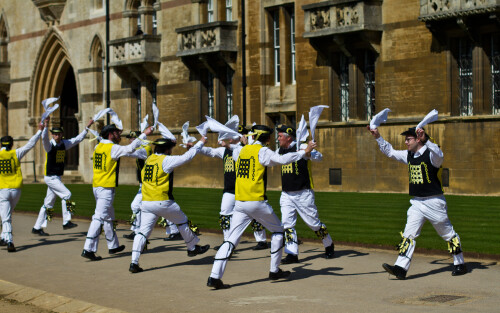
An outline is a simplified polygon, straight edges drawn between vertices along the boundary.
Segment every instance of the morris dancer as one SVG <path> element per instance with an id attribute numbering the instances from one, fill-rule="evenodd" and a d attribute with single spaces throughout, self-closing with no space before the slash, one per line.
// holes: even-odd
<path id="1" fill-rule="evenodd" d="M 411 205 L 407 213 L 407 221 L 404 232 L 401 233 L 402 239 L 398 246 L 399 254 L 394 266 L 384 263 L 383 268 L 390 274 L 395 276 L 399 279 L 405 279 L 409 268 L 416 243 L 415 239 L 419 236 L 423 225 L 426 220 L 430 221 L 437 232 L 448 244 L 449 252 L 453 255 L 454 265 L 452 276 L 463 275 L 468 272 L 465 265 L 459 236 L 455 231 L 447 215 L 447 205 L 441 183 L 441 167 L 444 158 L 443 153 L 437 144 L 433 143 L 422 128 L 410 128 L 401 134 L 405 139 L 407 150 L 394 150 L 391 144 L 382 138 L 377 128 L 371 129 L 368 125 L 367 128 L 376 140 L 382 152 L 387 156 L 397 161 L 408 164 L 409 180 L 409 194 L 414 197 L 410 200 Z"/>
<path id="2" fill-rule="evenodd" d="M 42 131 L 42 140 L 44 148 L 46 152 L 45 173 L 44 181 L 47 186 L 47 193 L 35 224 L 32 230 L 32 234 L 37 234 L 41 236 L 49 236 L 42 228 L 47 227 L 47 220 L 51 220 L 53 213 L 53 207 L 57 197 L 61 198 L 61 202 L 63 222 L 63 229 L 65 230 L 77 227 L 77 224 L 71 222 L 71 218 L 74 208 L 74 202 L 71 201 L 71 193 L 61 180 L 61 176 L 63 176 L 65 167 L 66 151 L 76 146 L 84 139 L 88 132 L 88 128 L 95 122 L 91 119 L 85 129 L 76 137 L 69 139 L 63 139 L 64 132 L 62 127 L 53 127 L 50 131 L 52 134 L 52 140 L 49 140 L 47 128 Z M 46 119 L 49 121 L 50 117 Z"/>
<path id="3" fill-rule="evenodd" d="M 317 208 L 315 204 L 315 199 L 311 169 L 311 161 L 322 161 L 322 155 L 319 151 L 313 150 L 310 157 L 305 157 L 293 163 L 282 165 L 281 169 L 282 187 L 282 192 L 280 200 L 280 204 L 282 215 L 282 220 L 285 231 L 285 252 L 289 253 L 281 263 L 284 264 L 290 264 L 299 262 L 298 256 L 299 252 L 298 239 L 295 227 L 297 220 L 297 213 L 299 214 L 307 226 L 313 230 L 322 241 L 325 248 L 325 258 L 330 259 L 334 257 L 334 244 L 330 235 L 327 230 L 326 226 L 320 221 Z M 276 151 L 281 155 L 285 155 L 297 151 L 296 133 L 295 128 L 281 124 L 277 126 L 278 140 L 280 148 Z M 306 144 L 300 147 L 305 148 Z"/>
<path id="4" fill-rule="evenodd" d="M 126 146 L 119 145 L 122 130 L 117 128 L 115 124 L 111 124 L 104 127 L 99 135 L 103 138 L 95 148 L 93 156 L 93 190 L 96 201 L 96 208 L 87 235 L 83 251 L 81 256 L 92 261 L 97 261 L 102 259 L 102 257 L 94 255 L 98 248 L 99 236 L 101 232 L 101 226 L 104 231 L 110 255 L 123 251 L 126 246 L 120 245 L 113 225 L 114 219 L 114 211 L 113 204 L 118 177 L 117 171 L 119 158 L 123 156 L 133 156 L 135 151 L 146 137 L 152 133 L 152 127 L 146 128 L 143 134 L 142 134 L 130 144 Z"/>
<path id="5" fill-rule="evenodd" d="M 6 245 L 8 252 L 15 252 L 16 250 L 13 242 L 11 218 L 12 212 L 20 198 L 23 181 L 22 173 L 20 164 L 20 160 L 33 148 L 40 137 L 43 129 L 47 126 L 47 120 L 45 120 L 43 125 L 41 122 L 38 126 L 38 130 L 33 137 L 29 140 L 27 144 L 20 148 L 12 150 L 13 144 L 13 139 L 10 135 L 0 138 L 1 147 L 0 152 L 0 216 L 2 223 L 2 231 L 0 241 L 0 245 Z"/>
<path id="6" fill-rule="evenodd" d="M 142 187 L 143 199 L 141 207 L 141 221 L 140 230 L 135 237 L 133 246 L 131 263 L 129 269 L 130 273 L 136 273 L 144 271 L 139 265 L 139 258 L 158 218 L 160 216 L 176 224 L 187 246 L 187 256 L 192 257 L 204 253 L 209 249 L 210 245 L 198 246 L 199 239 L 191 229 L 190 230 L 188 219 L 179 206 L 174 200 L 173 193 L 173 187 L 174 169 L 192 160 L 202 147 L 206 140 L 203 136 L 198 143 L 182 155 L 176 156 L 171 156 L 172 151 L 176 144 L 175 140 L 164 138 L 157 139 L 154 143 L 155 147 L 154 153 L 147 159 L 144 167 L 141 173 L 143 183 Z"/>
<path id="7" fill-rule="evenodd" d="M 218 289 L 228 288 L 228 285 L 224 285 L 221 279 L 224 273 L 227 262 L 245 230 L 254 218 L 267 229 L 273 233 L 271 241 L 271 261 L 269 279 L 274 280 L 290 276 L 290 271 L 282 271 L 279 266 L 282 257 L 283 239 L 284 229 L 280 220 L 274 213 L 272 208 L 267 201 L 266 192 L 266 167 L 287 164 L 297 161 L 317 147 L 315 143 L 310 141 L 306 149 L 284 155 L 280 155 L 264 146 L 270 142 L 272 130 L 268 127 L 263 125 L 254 125 L 249 135 L 253 136 L 253 144 L 244 146 L 240 151 L 233 151 L 233 159 L 237 160 L 237 167 L 235 194 L 236 202 L 227 241 L 222 244 L 216 255 L 212 270 L 206 285 Z"/>

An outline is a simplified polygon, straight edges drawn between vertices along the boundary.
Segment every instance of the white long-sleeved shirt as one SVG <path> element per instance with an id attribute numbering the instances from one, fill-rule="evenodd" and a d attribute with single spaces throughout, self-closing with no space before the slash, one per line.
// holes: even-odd
<path id="1" fill-rule="evenodd" d="M 16 155 L 19 161 L 32 149 L 40 137 L 42 132 L 41 130 L 38 130 L 33 137 L 31 137 L 27 144 L 17 149 L 15 149 L 16 153 Z M 1 150 L 5 150 L 7 148 L 1 148 Z"/>
<path id="2" fill-rule="evenodd" d="M 195 145 L 183 154 L 181 155 L 177 155 L 171 156 L 167 155 L 164 159 L 162 163 L 162 168 L 165 173 L 169 173 L 173 172 L 174 168 L 175 168 L 184 164 L 192 160 L 197 153 L 201 150 L 204 144 L 202 141 L 198 141 Z"/>
<path id="3" fill-rule="evenodd" d="M 88 129 L 86 128 L 78 135 L 76 137 L 69 139 L 62 139 L 60 143 L 58 145 L 54 139 L 49 139 L 47 127 L 46 129 L 45 127 L 42 133 L 42 140 L 45 151 L 49 153 L 52 148 L 52 146 L 58 146 L 64 143 L 65 149 L 66 150 L 68 150 L 80 143 L 84 139 L 88 132 Z"/>
<path id="4" fill-rule="evenodd" d="M 275 151 L 263 146 L 259 151 L 258 155 L 260 163 L 264 166 L 269 167 L 279 165 L 285 165 L 299 160 L 304 157 L 305 153 L 304 149 L 294 153 L 289 153 L 282 155 L 275 153 Z M 241 148 L 237 147 L 233 150 L 233 159 L 237 161 L 241 150 L 242 146 Z M 261 141 L 257 141 L 252 144 L 262 145 Z"/>
<path id="5" fill-rule="evenodd" d="M 413 156 L 415 158 L 420 157 L 428 148 L 430 151 L 430 159 L 431 163 L 434 167 L 438 168 L 442 165 L 444 158 L 443 152 L 442 151 L 437 144 L 433 143 L 428 139 L 424 146 L 417 151 Z M 385 140 L 381 137 L 375 139 L 379 145 L 380 150 L 387 156 L 395 160 L 403 163 L 408 164 L 408 150 L 394 150 L 391 144 Z"/>
<path id="6" fill-rule="evenodd" d="M 211 147 L 202 147 L 200 151 L 200 154 L 214 158 L 218 158 L 223 159 L 226 148 L 224 147 L 213 148 Z"/>
<path id="7" fill-rule="evenodd" d="M 313 161 L 317 162 L 322 161 L 323 157 L 323 155 L 318 151 L 314 149 L 311 152 L 311 156 L 309 157 L 306 155 L 304 155 L 304 159 Z M 300 147 L 300 150 L 304 150 L 307 148 L 307 144 L 303 143 Z M 296 146 L 296 141 L 294 141 L 290 144 L 290 148 Z M 281 148 L 277 148 L 275 152 L 279 154 L 279 149 Z"/>
<path id="8" fill-rule="evenodd" d="M 141 138 L 142 140 L 146 139 L 146 135 L 144 133 L 139 136 L 139 138 L 134 140 L 133 142 L 128 145 L 124 146 L 117 144 L 116 144 L 112 141 L 107 139 L 103 139 L 100 143 L 107 144 L 111 143 L 113 145 L 111 149 L 111 158 L 117 161 L 120 157 L 124 156 L 133 157 L 138 157 L 135 155 L 140 155 L 142 149 L 136 150 L 142 143 Z"/>

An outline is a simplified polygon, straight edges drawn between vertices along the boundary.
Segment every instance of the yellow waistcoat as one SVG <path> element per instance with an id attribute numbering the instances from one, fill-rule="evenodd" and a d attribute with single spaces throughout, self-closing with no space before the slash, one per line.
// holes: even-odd
<path id="1" fill-rule="evenodd" d="M 111 158 L 111 149 L 114 144 L 110 143 L 99 143 L 99 144 L 94 151 L 93 158 L 93 187 L 99 187 L 112 188 L 116 187 L 116 175 L 117 161 Z"/>
<path id="2" fill-rule="evenodd" d="M 0 189 L 12 188 L 13 189 L 21 188 L 23 184 L 23 179 L 19 161 L 16 154 L 16 150 L 0 150 Z"/>
<path id="3" fill-rule="evenodd" d="M 142 189 L 143 201 L 156 201 L 173 200 L 172 190 L 173 186 L 173 173 L 167 173 L 163 171 L 162 164 L 166 156 L 167 155 L 162 155 L 152 154 L 146 161 L 141 173 L 142 181 Z"/>
<path id="4" fill-rule="evenodd" d="M 261 201 L 266 199 L 265 195 L 266 189 L 266 168 L 259 161 L 258 154 L 262 146 L 257 144 L 252 145 L 247 145 L 243 147 L 239 155 L 236 167 L 236 176 L 235 199 L 239 201 Z"/>

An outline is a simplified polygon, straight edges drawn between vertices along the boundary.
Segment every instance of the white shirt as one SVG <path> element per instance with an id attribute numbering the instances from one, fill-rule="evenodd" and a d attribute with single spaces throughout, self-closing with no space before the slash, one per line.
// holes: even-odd
<path id="1" fill-rule="evenodd" d="M 16 153 L 16 155 L 19 161 L 32 149 L 38 140 L 42 132 L 41 130 L 38 130 L 33 137 L 31 137 L 27 144 L 17 149 L 15 149 Z M 0 149 L 1 150 L 6 150 L 6 148 L 4 147 Z"/>
<path id="2" fill-rule="evenodd" d="M 304 157 L 305 153 L 304 149 L 297 152 L 284 154 L 285 155 L 280 155 L 276 153 L 267 147 L 263 147 L 259 151 L 258 155 L 260 163 L 264 166 L 268 167 L 278 165 L 285 165 L 299 160 Z M 243 146 L 237 147 L 233 150 L 233 158 L 236 162 L 238 160 L 239 154 Z M 260 141 L 256 141 L 253 144 L 263 145 Z"/>
<path id="3" fill-rule="evenodd" d="M 80 134 L 73 138 L 69 139 L 62 139 L 60 143 L 58 145 L 54 139 L 49 139 L 47 127 L 46 129 L 45 127 L 42 133 L 42 140 L 45 151 L 49 153 L 52 148 L 52 146 L 60 146 L 63 142 L 65 146 L 65 150 L 69 150 L 70 149 L 81 142 L 84 139 L 88 132 L 87 128 L 83 130 Z"/>
<path id="4" fill-rule="evenodd" d="M 211 147 L 202 147 L 200 151 L 201 154 L 214 158 L 218 158 L 223 159 L 226 148 L 224 147 L 213 148 Z"/>
<path id="5" fill-rule="evenodd" d="M 101 140 L 100 143 L 107 144 L 111 143 L 113 145 L 111 149 L 111 158 L 117 161 L 120 157 L 124 156 L 133 157 L 137 157 L 136 155 L 140 154 L 142 149 L 136 150 L 142 143 L 141 138 L 142 140 L 146 139 L 146 135 L 144 133 L 139 136 L 139 138 L 134 140 L 133 142 L 128 145 L 124 146 L 117 144 L 110 140 L 106 139 Z"/>
<path id="6" fill-rule="evenodd" d="M 415 158 L 420 157 L 428 148 L 430 151 L 430 159 L 431 163 L 434 167 L 438 168 L 442 165 L 444 158 L 443 152 L 442 151 L 437 144 L 433 143 L 428 139 L 424 146 L 419 149 L 413 156 Z M 375 139 L 379 145 L 380 150 L 387 156 L 395 160 L 403 163 L 408 164 L 408 150 L 394 150 L 391 144 L 383 139 L 382 137 Z"/>
<path id="7" fill-rule="evenodd" d="M 196 144 L 186 152 L 184 154 L 180 155 L 171 156 L 167 155 L 164 159 L 162 163 L 162 168 L 165 173 L 169 173 L 173 172 L 174 168 L 175 168 L 184 164 L 188 162 L 193 159 L 196 154 L 201 150 L 204 144 L 203 142 L 199 141 Z M 160 155 L 162 154 L 158 154 L 156 155 Z"/>
<path id="8" fill-rule="evenodd" d="M 311 152 L 311 156 L 309 157 L 306 155 L 305 154 L 303 158 L 307 160 L 318 161 L 322 161 L 323 156 L 322 155 L 320 152 L 314 149 Z M 302 143 L 300 147 L 300 150 L 304 150 L 307 148 L 307 144 L 303 143 Z M 294 141 L 290 144 L 289 148 L 294 147 L 295 147 L 297 143 L 298 142 Z M 279 153 L 279 148 L 280 150 L 279 146 L 276 150 L 276 153 L 280 154 Z"/>

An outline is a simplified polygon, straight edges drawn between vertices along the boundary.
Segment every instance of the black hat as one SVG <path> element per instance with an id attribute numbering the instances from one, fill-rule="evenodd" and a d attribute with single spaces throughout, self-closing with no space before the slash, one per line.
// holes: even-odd
<path id="1" fill-rule="evenodd" d="M 242 125 L 239 125 L 238 128 L 238 133 L 244 135 L 249 133 L 247 132 L 249 132 L 247 128 Z"/>
<path id="2" fill-rule="evenodd" d="M 117 131 L 121 130 L 117 128 L 115 124 L 110 124 L 108 125 L 107 125 L 101 130 L 100 135 L 103 139 L 108 139 L 108 137 L 109 133 L 119 130 Z"/>
<path id="3" fill-rule="evenodd" d="M 284 124 L 278 124 L 276 128 L 277 132 L 280 132 L 285 133 L 293 137 L 297 136 L 296 135 L 296 131 L 294 127 L 288 126 Z"/>
<path id="4" fill-rule="evenodd" d="M 139 131 L 129 131 L 131 132 L 124 137 L 131 139 L 129 138 L 138 138 L 141 134 L 141 132 Z"/>
<path id="5" fill-rule="evenodd" d="M 176 145 L 176 141 L 174 140 L 169 139 L 165 138 L 157 138 L 153 143 L 154 145 L 161 146 L 168 148 L 174 147 Z"/>
<path id="6" fill-rule="evenodd" d="M 7 135 L 8 136 L 1 137 L 0 139 L 1 147 L 5 147 L 7 148 L 12 146 L 13 144 L 13 139 L 12 137 Z"/>
<path id="7" fill-rule="evenodd" d="M 409 129 L 401 133 L 402 136 L 411 136 L 416 138 L 417 136 L 416 131 L 416 127 L 410 127 L 412 128 L 407 128 Z"/>
<path id="8" fill-rule="evenodd" d="M 273 131 L 274 130 L 265 125 L 253 125 L 251 129 L 251 133 L 262 134 L 271 134 Z"/>
<path id="9" fill-rule="evenodd" d="M 50 129 L 51 133 L 55 134 L 56 133 L 63 133 L 64 131 L 62 127 L 52 127 L 54 128 Z"/>

